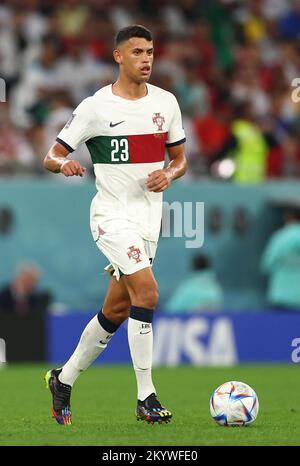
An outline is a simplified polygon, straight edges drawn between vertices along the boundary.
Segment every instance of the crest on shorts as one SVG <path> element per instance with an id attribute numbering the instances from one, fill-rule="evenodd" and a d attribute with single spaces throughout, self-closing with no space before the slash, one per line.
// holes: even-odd
<path id="1" fill-rule="evenodd" d="M 128 250 L 127 254 L 129 258 L 130 259 L 134 259 L 135 261 L 135 263 L 141 262 L 140 255 L 141 257 L 141 253 L 140 249 L 134 246 L 130 246 L 132 247 L 129 247 L 129 252 Z"/>
<path id="2" fill-rule="evenodd" d="M 157 125 L 157 131 L 162 131 L 163 129 L 163 124 L 165 123 L 165 119 L 164 116 L 160 115 L 160 112 L 154 113 L 154 116 L 152 118 L 153 124 Z"/>

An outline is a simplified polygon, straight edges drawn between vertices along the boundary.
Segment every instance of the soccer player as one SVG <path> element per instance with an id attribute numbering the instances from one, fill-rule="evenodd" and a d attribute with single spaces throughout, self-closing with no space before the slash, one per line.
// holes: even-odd
<path id="1" fill-rule="evenodd" d="M 151 268 L 155 256 L 161 221 L 162 207 L 162 193 L 177 178 L 181 177 L 186 171 L 186 160 L 184 150 L 185 136 L 178 104 L 173 94 L 148 83 L 151 73 L 153 61 L 153 43 L 151 33 L 144 26 L 134 25 L 120 30 L 117 35 L 113 56 L 119 67 L 119 77 L 115 83 L 104 87 L 81 102 L 57 138 L 44 160 L 45 168 L 55 173 L 60 173 L 66 176 L 83 176 L 86 169 L 77 161 L 66 158 L 82 143 L 86 143 L 93 161 L 98 191 L 91 204 L 91 231 L 95 242 L 110 263 L 106 268 L 111 275 L 108 291 L 101 310 L 87 325 L 74 352 L 62 368 L 49 370 L 45 377 L 53 398 L 53 416 L 59 424 L 71 424 L 70 396 L 73 384 L 81 372 L 88 368 L 104 350 L 120 325 L 128 318 L 128 340 L 137 382 L 137 418 L 149 422 L 169 422 L 172 416 L 171 412 L 162 406 L 157 397 L 157 393 L 152 381 L 152 353 L 153 345 L 152 324 L 153 314 L 158 301 L 158 287 Z M 165 147 L 171 162 L 164 168 Z"/>

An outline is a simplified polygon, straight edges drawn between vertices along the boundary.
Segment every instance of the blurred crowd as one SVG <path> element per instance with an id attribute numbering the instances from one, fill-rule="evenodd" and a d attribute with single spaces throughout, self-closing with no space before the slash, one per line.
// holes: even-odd
<path id="1" fill-rule="evenodd" d="M 41 276 L 41 270 L 37 264 L 25 262 L 18 266 L 14 276 L 9 283 L 6 283 L 0 290 L 0 313 L 10 314 L 11 313 L 26 316 L 33 312 L 41 313 L 46 312 L 52 300 L 51 292 L 38 289 Z"/>
<path id="2" fill-rule="evenodd" d="M 123 0 L 0 0 L 0 76 L 6 82 L 6 103 L 0 103 L 0 174 L 8 176 L 17 174 L 47 176 L 41 162 L 56 136 L 80 101 L 101 87 L 114 81 L 118 71 L 112 57 L 114 36 L 121 27 L 136 23 L 144 25 L 152 31 L 155 42 L 155 64 L 151 83 L 171 91 L 177 96 L 183 113 L 187 139 L 186 148 L 189 164 L 187 180 L 208 177 L 230 178 L 238 182 L 260 182 L 268 178 L 300 177 L 300 94 L 295 87 L 295 78 L 300 78 L 300 0 Z M 91 167 L 87 151 L 84 145 L 76 153 L 77 159 Z"/>

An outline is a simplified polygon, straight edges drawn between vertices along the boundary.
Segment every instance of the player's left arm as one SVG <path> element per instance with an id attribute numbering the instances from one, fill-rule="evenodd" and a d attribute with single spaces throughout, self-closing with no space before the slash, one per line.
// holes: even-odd
<path id="1" fill-rule="evenodd" d="M 174 146 L 168 147 L 168 153 L 170 161 L 167 167 L 161 170 L 157 170 L 153 172 L 148 175 L 148 179 L 146 184 L 149 191 L 157 192 L 162 192 L 166 189 L 171 185 L 172 181 L 184 175 L 187 169 L 187 165 L 185 153 L 184 148 L 184 144 L 179 144 Z"/>

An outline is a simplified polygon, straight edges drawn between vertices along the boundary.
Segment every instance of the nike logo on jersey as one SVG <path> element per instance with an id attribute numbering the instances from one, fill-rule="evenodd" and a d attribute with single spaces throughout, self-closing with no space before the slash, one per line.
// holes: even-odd
<path id="1" fill-rule="evenodd" d="M 140 331 L 141 336 L 142 335 L 147 334 L 151 332 L 151 330 L 150 330 L 146 332 L 144 332 Z"/>
<path id="2" fill-rule="evenodd" d="M 110 122 L 110 126 L 111 128 L 116 126 L 126 121 L 124 120 L 116 123 Z"/>

